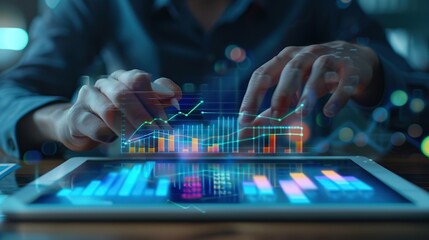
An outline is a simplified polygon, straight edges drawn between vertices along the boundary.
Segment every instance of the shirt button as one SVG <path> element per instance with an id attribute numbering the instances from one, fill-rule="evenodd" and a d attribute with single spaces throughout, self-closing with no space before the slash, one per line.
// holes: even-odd
<path id="1" fill-rule="evenodd" d="M 14 142 L 12 138 L 10 138 L 7 140 L 7 144 L 10 150 L 15 151 L 16 147 Z"/>

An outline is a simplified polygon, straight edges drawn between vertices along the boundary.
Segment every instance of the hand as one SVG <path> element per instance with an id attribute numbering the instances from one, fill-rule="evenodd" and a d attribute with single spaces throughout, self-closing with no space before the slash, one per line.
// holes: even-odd
<path id="1" fill-rule="evenodd" d="M 340 41 L 336 41 L 323 44 L 304 47 L 286 47 L 276 56 L 256 70 L 251 78 L 240 109 L 241 116 L 239 121 L 243 124 L 262 125 L 271 123 L 279 124 L 283 121 L 276 121 L 284 116 L 293 108 L 303 104 L 302 115 L 307 115 L 313 108 L 318 99 L 330 93 L 332 94 L 322 110 L 327 117 L 334 117 L 351 98 L 366 104 L 370 102 L 368 98 L 374 102 L 381 91 L 375 87 L 380 85 L 381 80 L 378 76 L 380 69 L 378 58 L 372 49 L 358 45 Z M 256 117 L 268 89 L 275 87 L 271 102 L 271 106 Z"/>
<path id="2" fill-rule="evenodd" d="M 113 73 L 107 78 L 100 79 L 96 82 L 94 87 L 88 86 L 84 86 L 80 89 L 76 103 L 66 108 L 63 115 L 56 124 L 57 139 L 70 149 L 76 151 L 80 151 L 90 149 L 101 143 L 108 143 L 112 141 L 121 134 L 121 114 L 124 113 L 126 124 L 136 129 L 145 121 L 150 121 L 156 118 L 168 119 L 163 107 L 171 106 L 172 99 L 181 99 L 181 88 L 167 78 L 160 78 L 152 83 L 150 74 L 137 70 L 127 71 L 120 70 Z M 154 129 L 165 128 L 169 128 L 169 125 L 161 121 L 156 121 L 149 126 Z M 155 89 L 154 84 L 158 84 Z"/>

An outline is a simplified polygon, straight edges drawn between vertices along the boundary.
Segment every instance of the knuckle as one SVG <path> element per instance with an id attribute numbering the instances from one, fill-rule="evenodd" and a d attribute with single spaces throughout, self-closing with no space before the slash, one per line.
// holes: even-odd
<path id="1" fill-rule="evenodd" d="M 126 101 L 130 99 L 131 99 L 131 95 L 134 94 L 124 89 L 117 89 L 119 90 L 115 90 L 110 94 L 111 96 L 111 100 L 114 104 L 116 106 L 120 106 L 122 102 Z"/>
<path id="2" fill-rule="evenodd" d="M 101 106 L 100 115 L 101 119 L 103 119 L 106 123 L 110 124 L 113 123 L 115 116 L 118 111 L 118 107 L 117 109 L 113 104 L 109 103 L 108 103 Z"/>
<path id="3" fill-rule="evenodd" d="M 306 47 L 305 46 L 304 52 L 309 53 L 311 53 L 316 54 L 321 52 L 325 50 L 326 48 L 325 46 L 317 44 L 313 44 L 315 45 L 310 45 Z"/>
<path id="4" fill-rule="evenodd" d="M 83 99 L 86 99 L 91 93 L 91 87 L 87 85 L 83 85 L 79 90 L 77 100 L 77 102 L 83 101 Z"/>
<path id="5" fill-rule="evenodd" d="M 323 67 L 327 67 L 331 65 L 332 65 L 333 61 L 333 60 L 332 56 L 328 55 L 325 55 L 318 57 L 315 64 L 318 66 Z"/>
<path id="6" fill-rule="evenodd" d="M 303 67 L 304 63 L 301 58 L 295 58 L 293 59 L 287 64 L 286 68 L 291 69 L 299 69 Z"/>

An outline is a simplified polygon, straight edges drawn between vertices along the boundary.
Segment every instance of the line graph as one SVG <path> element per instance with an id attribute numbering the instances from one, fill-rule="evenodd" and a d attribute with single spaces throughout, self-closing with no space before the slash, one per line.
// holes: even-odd
<path id="1" fill-rule="evenodd" d="M 206 211 L 193 204 L 190 204 L 186 205 L 180 204 L 170 200 L 167 200 L 167 203 L 169 203 L 173 205 L 182 209 L 187 210 L 192 208 L 202 213 L 206 213 Z"/>
<path id="2" fill-rule="evenodd" d="M 156 118 L 150 121 L 145 121 L 127 137 L 123 132 L 121 142 L 121 153 L 128 154 L 157 153 L 250 153 L 303 153 L 303 140 L 304 132 L 302 124 L 302 116 L 300 115 L 299 121 L 290 125 L 272 126 L 240 126 L 238 118 L 243 115 L 266 119 L 281 122 L 295 114 L 299 114 L 304 105 L 300 105 L 280 118 L 276 118 L 254 114 L 235 112 L 197 111 L 206 101 L 201 100 L 185 113 L 180 111 L 170 116 L 168 119 Z M 198 115 L 203 116 L 213 115 L 216 117 L 208 122 L 197 121 L 197 122 L 190 120 L 183 124 L 175 124 L 178 116 L 190 117 L 192 115 Z M 170 124 L 175 127 L 171 130 L 156 130 L 144 128 L 154 122 L 159 121 Z M 123 131 L 128 126 L 123 126 Z"/>

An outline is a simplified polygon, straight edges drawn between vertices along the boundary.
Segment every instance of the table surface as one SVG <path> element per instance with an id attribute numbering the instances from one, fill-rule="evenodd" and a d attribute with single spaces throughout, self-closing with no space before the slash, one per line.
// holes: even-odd
<path id="1" fill-rule="evenodd" d="M 367 238 L 398 239 L 429 239 L 429 221 L 377 221 L 321 222 L 308 222 L 304 221 L 296 222 L 291 221 L 285 222 L 207 222 L 203 223 L 197 222 L 10 222 L 0 219 L 0 239 L 99 239 L 228 239 L 315 239 L 363 239 Z M 429 192 L 429 158 L 423 156 L 414 149 L 402 149 L 381 157 L 378 161 L 381 165 Z M 61 164 L 63 160 L 53 159 L 51 160 L 42 160 L 39 164 L 20 162 L 21 168 L 12 176 L 16 182 L 21 187 L 46 172 Z"/>

